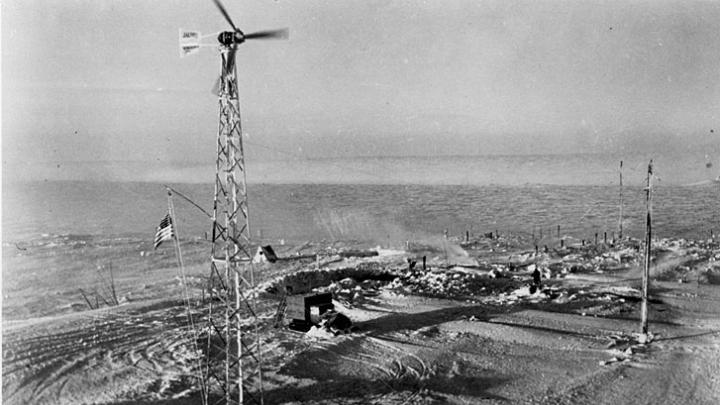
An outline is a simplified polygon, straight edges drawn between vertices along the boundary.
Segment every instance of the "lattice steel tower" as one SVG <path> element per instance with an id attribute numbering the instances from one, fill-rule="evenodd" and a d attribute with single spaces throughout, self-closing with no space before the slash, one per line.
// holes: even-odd
<path id="1" fill-rule="evenodd" d="M 221 32 L 218 37 L 221 60 L 221 72 L 217 92 L 219 99 L 219 118 L 213 210 L 211 261 L 208 285 L 208 304 L 205 360 L 202 365 L 202 395 L 204 404 L 224 403 L 228 404 L 263 403 L 262 376 L 262 351 L 254 298 L 248 294 L 255 284 L 251 255 L 246 177 L 235 59 L 238 45 L 249 39 L 271 39 L 288 37 L 288 29 L 255 32 L 251 34 L 245 34 L 237 28 L 220 2 L 213 0 L 233 30 Z M 180 55 L 186 55 L 199 50 L 202 37 L 199 32 L 186 32 L 180 31 Z M 221 399 L 216 394 L 223 394 Z"/>
<path id="2" fill-rule="evenodd" d="M 222 70 L 219 97 L 219 119 L 213 211 L 212 243 L 209 288 L 209 312 L 208 319 L 211 329 L 207 341 L 206 362 L 204 379 L 206 388 L 212 387 L 216 383 L 222 388 L 225 403 L 243 403 L 245 390 L 255 386 L 254 391 L 259 394 L 258 403 L 262 403 L 261 358 L 261 349 L 258 338 L 252 337 L 257 319 L 247 322 L 244 329 L 242 320 L 254 316 L 254 300 L 247 298 L 244 292 L 255 285 L 252 266 L 248 265 L 251 258 L 250 252 L 249 223 L 244 155 L 234 56 L 234 46 L 221 45 Z"/>

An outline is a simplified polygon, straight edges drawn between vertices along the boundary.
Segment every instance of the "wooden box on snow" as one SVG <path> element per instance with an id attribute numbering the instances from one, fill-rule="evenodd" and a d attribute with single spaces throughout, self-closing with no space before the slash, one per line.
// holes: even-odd
<path id="1" fill-rule="evenodd" d="M 301 322 L 309 325 L 318 323 L 320 315 L 329 310 L 334 308 L 332 301 L 332 293 L 323 293 L 321 294 L 311 294 L 291 295 L 287 297 L 286 317 L 293 323 L 297 323 Z"/>

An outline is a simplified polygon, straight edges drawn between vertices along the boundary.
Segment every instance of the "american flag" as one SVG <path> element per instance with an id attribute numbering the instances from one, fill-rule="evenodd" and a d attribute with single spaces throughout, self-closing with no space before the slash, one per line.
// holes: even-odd
<path id="1" fill-rule="evenodd" d="M 157 249 L 163 241 L 169 240 L 174 237 L 174 231 L 173 227 L 172 218 L 168 212 L 158 226 L 154 242 L 154 249 Z"/>

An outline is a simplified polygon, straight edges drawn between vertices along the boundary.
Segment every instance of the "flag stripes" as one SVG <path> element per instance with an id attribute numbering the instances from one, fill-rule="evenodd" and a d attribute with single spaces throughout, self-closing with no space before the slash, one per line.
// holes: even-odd
<path id="1" fill-rule="evenodd" d="M 157 229 L 154 242 L 154 249 L 157 249 L 161 244 L 164 241 L 172 239 L 175 235 L 172 220 L 170 213 L 167 213 L 160 223 Z"/>

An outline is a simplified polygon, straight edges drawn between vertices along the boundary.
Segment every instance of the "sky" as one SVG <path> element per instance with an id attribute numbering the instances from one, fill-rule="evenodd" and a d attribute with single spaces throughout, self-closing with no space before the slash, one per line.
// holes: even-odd
<path id="1" fill-rule="evenodd" d="M 287 1 L 224 1 L 229 13 L 243 32 L 288 27 L 291 35 L 288 41 L 249 41 L 239 47 L 237 61 L 243 126 L 249 158 L 261 161 L 298 157 L 493 155 L 549 153 L 630 153 L 634 151 L 712 150 L 720 154 L 720 1 L 419 1 Z M 2 2 L 2 154 L 5 176 L 31 172 L 35 167 L 86 162 L 144 162 L 170 167 L 214 162 L 218 99 L 210 92 L 221 65 L 214 46 L 180 59 L 177 36 L 180 28 L 211 34 L 229 28 L 211 0 L 11 0 Z"/>

